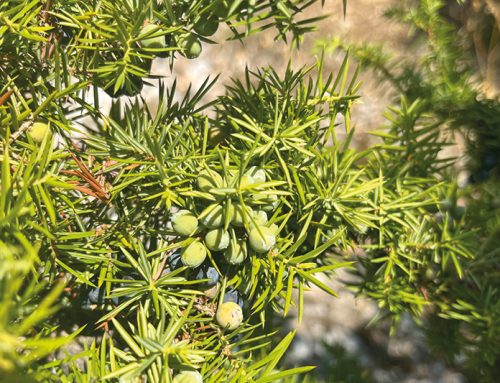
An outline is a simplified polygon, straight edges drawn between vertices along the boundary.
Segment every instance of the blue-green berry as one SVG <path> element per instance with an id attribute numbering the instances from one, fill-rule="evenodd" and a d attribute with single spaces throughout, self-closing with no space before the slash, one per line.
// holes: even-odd
<path id="1" fill-rule="evenodd" d="M 208 279 L 208 281 L 203 285 L 207 286 L 211 286 L 215 285 L 218 281 L 220 276 L 219 275 L 218 271 L 212 266 L 208 266 L 210 267 L 204 267 L 199 269 L 195 276 L 196 281 L 197 280 L 204 279 Z"/>
<path id="2" fill-rule="evenodd" d="M 194 234 L 198 228 L 198 220 L 190 211 L 186 210 L 180 210 L 172 215 L 171 219 L 173 228 L 176 233 L 182 236 L 190 236 Z"/>
<path id="3" fill-rule="evenodd" d="M 172 382 L 175 383 L 203 383 L 203 378 L 201 374 L 197 371 L 182 371 L 177 374 L 174 377 Z"/>
<path id="4" fill-rule="evenodd" d="M 226 302 L 233 302 L 237 304 L 242 308 L 244 303 L 243 297 L 239 291 L 235 289 L 229 289 L 225 292 L 223 301 Z"/>
<path id="5" fill-rule="evenodd" d="M 275 245 L 276 241 L 276 237 L 275 232 L 271 229 L 267 227 L 263 226 L 258 226 L 253 228 L 252 228 L 249 234 L 249 244 L 253 250 L 259 253 L 264 253 L 271 249 Z"/>
<path id="6" fill-rule="evenodd" d="M 222 226 L 224 222 L 224 210 L 222 206 L 218 204 L 210 204 L 201 214 L 201 221 L 204 226 L 210 229 L 218 228 Z"/>
<path id="7" fill-rule="evenodd" d="M 237 303 L 233 302 L 225 302 L 218 306 L 216 314 L 216 319 L 218 324 L 222 327 L 227 330 L 234 330 L 242 324 L 243 320 L 243 314 L 242 309 Z"/>
<path id="8" fill-rule="evenodd" d="M 181 260 L 184 265 L 193 268 L 200 266 L 204 261 L 207 255 L 207 251 L 203 243 L 197 240 L 190 244 L 182 251 L 181 256 Z"/>
<path id="9" fill-rule="evenodd" d="M 208 232 L 205 237 L 205 243 L 208 248 L 213 251 L 220 251 L 226 249 L 229 245 L 230 241 L 230 237 L 229 233 L 221 228 L 215 229 Z"/>
<path id="10" fill-rule="evenodd" d="M 245 240 L 237 239 L 232 239 L 230 244 L 226 251 L 224 252 L 224 256 L 226 260 L 229 264 L 236 265 L 240 264 L 247 258 L 248 254 L 247 244 Z"/>

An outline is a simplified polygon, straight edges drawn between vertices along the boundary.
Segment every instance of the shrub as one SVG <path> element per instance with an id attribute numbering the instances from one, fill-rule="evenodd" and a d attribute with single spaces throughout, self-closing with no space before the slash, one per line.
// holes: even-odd
<path id="1" fill-rule="evenodd" d="M 310 282 L 334 293 L 315 276 L 349 264 L 328 258 L 324 253 L 338 238 L 329 238 L 314 221 L 300 188 L 296 166 L 310 166 L 325 132 L 322 123 L 332 120 L 336 114 L 322 110 L 325 103 L 334 108 L 351 99 L 350 89 L 333 101 L 321 99 L 327 92 L 334 93 L 341 82 L 303 82 L 316 65 L 296 71 L 288 70 L 283 79 L 273 71 L 247 72 L 247 84 L 235 83 L 224 96 L 204 105 L 202 99 L 216 80 L 208 79 L 200 88 L 176 102 L 175 85 L 167 90 L 160 88 L 160 109 L 151 112 L 138 98 L 123 106 L 118 96 L 137 96 L 150 76 L 151 63 L 155 56 L 166 57 L 172 66 L 179 54 L 195 59 L 220 24 L 227 24 L 235 40 L 275 26 L 278 38 L 298 41 L 320 18 L 301 20 L 295 17 L 316 1 L 156 1 L 146 0 L 94 1 L 8 1 L 0 3 L 0 95 L 1 157 L 0 217 L 2 336 L 6 343 L 1 355 L 0 374 L 2 381 L 148 381 L 261 382 L 277 380 L 311 370 L 309 366 L 280 371 L 275 368 L 292 340 L 293 333 L 276 337 L 261 326 L 276 313 L 288 312 L 293 304 L 302 309 L 303 294 Z M 109 115 L 100 114 L 99 87 L 117 100 Z M 94 121 L 80 142 L 76 139 L 83 115 Z M 208 139 L 212 128 L 231 133 L 216 145 Z M 299 290 L 299 301 L 292 299 L 292 290 Z"/>
<path id="2" fill-rule="evenodd" d="M 360 282 L 355 288 L 361 293 L 374 298 L 389 316 L 397 321 L 401 313 L 409 311 L 426 332 L 429 346 L 435 355 L 445 356 L 456 369 L 465 373 L 471 381 L 494 382 L 498 373 L 499 354 L 497 345 L 500 339 L 498 280 L 498 233 L 500 229 L 498 182 L 500 171 L 500 105 L 497 96 L 487 96 L 478 82 L 475 51 L 469 49 L 468 35 L 445 17 L 448 3 L 437 0 L 404 1 L 385 12 L 387 17 L 409 25 L 418 43 L 424 48 L 422 56 L 402 57 L 370 44 L 356 45 L 337 39 L 324 39 L 318 44 L 328 51 L 348 51 L 361 63 L 394 88 L 395 100 L 387 115 L 389 123 L 386 128 L 372 133 L 383 140 L 377 147 L 378 167 L 371 170 L 371 176 L 384 175 L 384 192 L 379 193 L 381 220 L 377 238 L 371 236 L 366 256 L 357 267 Z M 456 157 L 445 158 L 441 152 L 448 146 L 456 144 L 460 137 L 465 143 L 466 167 L 459 166 Z M 389 193 L 399 197 L 401 203 L 414 202 L 401 210 L 394 225 L 384 216 L 395 211 L 392 203 L 380 205 Z M 438 203 L 414 205 L 415 199 L 422 192 Z"/>
<path id="3" fill-rule="evenodd" d="M 139 98 L 117 98 L 137 95 L 150 76 L 151 61 L 157 56 L 168 58 L 172 66 L 179 54 L 192 58 L 201 54 L 212 33 L 225 23 L 236 40 L 272 27 L 279 38 L 299 43 L 302 35 L 313 29 L 319 18 L 304 20 L 298 14 L 316 1 L 213 1 L 129 0 L 24 2 L 9 0 L 0 3 L 0 129 L 1 135 L 0 238 L 1 334 L 0 377 L 6 381 L 81 382 L 106 381 L 139 382 L 253 382 L 290 381 L 314 367 L 305 366 L 282 370 L 279 364 L 295 333 L 284 334 L 272 325 L 274 317 L 289 315 L 293 307 L 301 320 L 305 293 L 312 284 L 335 296 L 320 274 L 332 275 L 337 268 L 350 268 L 361 277 L 357 290 L 377 300 L 382 310 L 396 320 L 406 311 L 425 321 L 432 347 L 452 355 L 465 353 L 467 364 L 486 380 L 494 375 L 499 333 L 497 279 L 498 190 L 494 178 L 465 190 L 456 188 L 450 160 L 438 157 L 445 144 L 438 130 L 445 124 L 467 132 L 478 122 L 495 121 L 497 102 L 480 100 L 467 84 L 469 72 L 449 67 L 458 54 L 442 41 L 430 56 L 444 67 L 425 64 L 421 82 L 416 81 L 420 66 L 395 80 L 403 95 L 391 112 L 389 129 L 378 133 L 384 143 L 363 151 L 353 148 L 350 109 L 357 98 L 357 76 L 350 77 L 348 56 L 336 74 L 324 74 L 322 57 L 313 65 L 296 70 L 291 63 L 281 76 L 272 68 L 252 70 L 226 87 L 226 94 L 204 103 L 203 99 L 217 79 L 207 79 L 200 88 L 177 98 L 175 87 L 159 86 L 159 108 L 151 112 Z M 427 1 L 418 10 L 430 15 L 439 40 L 452 31 L 438 16 L 439 4 Z M 109 114 L 100 113 L 99 87 L 117 99 Z M 94 121 L 81 142 L 75 139 L 83 115 Z M 352 249 L 364 249 L 362 256 L 353 258 Z M 445 340 L 438 331 L 444 327 L 449 335 Z"/>

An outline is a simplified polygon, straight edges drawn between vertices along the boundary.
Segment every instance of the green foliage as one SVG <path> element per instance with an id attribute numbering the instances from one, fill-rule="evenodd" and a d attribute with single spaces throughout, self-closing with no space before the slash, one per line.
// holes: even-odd
<path id="1" fill-rule="evenodd" d="M 156 56 L 170 57 L 172 66 L 176 51 L 191 59 L 201 54 L 202 42 L 214 43 L 203 34 L 197 31 L 200 20 L 212 20 L 217 23 L 226 23 L 233 34 L 232 38 L 239 39 L 268 28 L 276 27 L 278 38 L 285 39 L 290 35 L 294 42 L 299 42 L 303 34 L 314 29 L 314 25 L 321 17 L 297 21 L 295 16 L 316 2 L 315 0 L 285 1 L 263 1 L 240 0 L 231 2 L 231 6 L 223 6 L 224 1 L 125 0 L 111 1 L 98 1 L 58 0 L 40 1 L 8 0 L 1 3 L 2 27 L 0 31 L 0 67 L 10 79 L 17 78 L 16 84 L 25 87 L 44 85 L 50 88 L 70 83 L 70 79 L 81 81 L 90 81 L 106 90 L 111 95 L 136 95 L 142 88 L 142 78 L 148 78 L 152 59 Z M 157 29 L 143 26 L 157 24 Z M 162 38 L 165 46 L 159 46 Z M 153 39 L 159 43 L 151 45 Z"/>
<path id="2" fill-rule="evenodd" d="M 471 53 L 466 49 L 469 45 L 466 37 L 442 15 L 445 2 L 437 0 L 405 1 L 385 12 L 387 17 L 409 25 L 414 33 L 417 41 L 425 47 L 424 52 L 417 57 L 402 57 L 389 54 L 381 47 L 367 44 L 359 46 L 349 44 L 339 39 L 321 41 L 320 45 L 331 51 L 337 49 L 348 50 L 359 60 L 391 84 L 397 92 L 397 97 L 411 104 L 418 99 L 420 112 L 434 119 L 437 127 L 446 126 L 461 134 L 467 143 L 469 154 L 468 166 L 474 181 L 481 181 L 493 174 L 498 176 L 500 172 L 498 153 L 500 149 L 500 133 L 498 127 L 500 107 L 497 99 L 489 99 L 478 90 L 478 84 L 474 82 L 474 61 Z"/>
<path id="3" fill-rule="evenodd" d="M 461 60 L 460 46 L 451 43 L 452 28 L 440 15 L 441 2 L 425 0 L 409 12 L 391 12 L 430 33 L 428 52 L 421 61 L 390 66 L 387 56 L 369 48 L 351 49 L 355 56 L 373 64 L 395 84 L 402 94 L 388 113 L 389 127 L 376 133 L 382 143 L 362 152 L 353 148 L 350 108 L 357 99 L 357 70 L 351 78 L 347 54 L 337 74 L 324 75 L 322 56 L 315 64 L 295 70 L 291 63 L 281 76 L 273 68 L 246 70 L 244 77 L 226 86 L 226 93 L 206 103 L 202 101 L 218 78 L 209 79 L 179 99 L 175 83 L 168 89 L 160 85 L 158 110 L 149 110 L 137 97 L 124 104 L 118 98 L 107 116 L 100 112 L 101 101 L 94 84 L 113 96 L 137 94 L 150 76 L 151 59 L 166 56 L 173 66 L 178 55 L 195 58 L 219 24 L 227 24 L 236 39 L 273 27 L 280 38 L 298 43 L 320 18 L 301 20 L 298 14 L 316 1 L 180 1 L 162 0 L 78 1 L 5 1 L 0 3 L 0 131 L 1 135 L 0 234 L 1 349 L 0 378 L 49 382 L 170 382 L 202 376 L 204 382 L 254 382 L 295 381 L 312 366 L 280 370 L 280 362 L 294 337 L 269 328 L 275 316 L 287 316 L 293 307 L 302 319 L 305 293 L 312 284 L 335 296 L 320 274 L 332 275 L 337 268 L 348 267 L 360 276 L 356 289 L 378 301 L 382 311 L 396 319 L 408 311 L 425 324 L 432 347 L 451 356 L 465 354 L 468 371 L 475 371 L 485 381 L 492 381 L 498 361 L 499 323 L 498 270 L 499 194 L 494 170 L 488 182 L 456 188 L 452 159 L 443 159 L 440 153 L 452 140 L 442 132 L 446 126 L 471 136 L 471 146 L 497 144 L 498 102 L 480 99 Z M 74 138 L 83 115 L 93 122 L 81 143 Z M 443 325 L 456 343 L 435 335 Z M 361 249 L 363 254 L 353 259 L 351 251 Z M 82 349 L 69 351 L 77 343 Z M 218 25 L 201 25 L 206 20 Z"/>
<path id="4" fill-rule="evenodd" d="M 0 228 L 2 312 L 2 348 L 0 372 L 2 379 L 54 382 L 135 381 L 168 382 L 189 375 L 203 376 L 203 382 L 277 382 L 311 370 L 312 366 L 280 371 L 277 366 L 292 340 L 293 332 L 284 336 L 262 330 L 275 313 L 286 314 L 295 305 L 302 313 L 304 293 L 312 283 L 334 294 L 317 276 L 351 264 L 324 254 L 335 243 L 346 240 L 346 227 L 329 232 L 326 214 L 319 223 L 308 193 L 324 188 L 310 174 L 331 151 L 317 145 L 332 136 L 338 113 L 348 119 L 348 107 L 355 98 L 354 80 L 346 87 L 347 68 L 325 82 L 308 77 L 314 69 L 321 73 L 322 63 L 298 70 L 289 69 L 281 79 L 273 69 L 246 74 L 246 83 L 235 82 L 225 95 L 205 105 L 200 101 L 216 80 L 208 80 L 196 91 L 177 101 L 175 84 L 169 89 L 160 88 L 160 108 L 153 113 L 139 101 L 123 105 L 117 100 L 109 115 L 101 115 L 97 86 L 114 96 L 137 94 L 148 77 L 151 60 L 156 56 L 169 57 L 172 66 L 178 53 L 194 58 L 211 32 L 198 24 L 203 18 L 228 25 L 235 39 L 275 26 L 279 37 L 299 42 L 303 33 L 313 30 L 317 18 L 296 21 L 296 16 L 316 1 L 239 1 L 235 2 L 123 0 L 117 1 L 5 1 L 0 6 L 0 116 L 2 181 L 0 187 Z M 348 184 L 336 185 L 345 193 L 347 225 L 355 226 L 355 210 L 348 200 L 362 184 L 362 173 L 352 152 L 348 152 L 351 159 L 335 171 L 358 175 Z M 96 123 L 84 139 L 85 150 L 74 139 L 82 114 Z M 246 255 L 222 253 L 230 245 L 246 246 Z M 225 133 L 219 143 L 209 140 L 213 129 Z M 219 230 L 230 239 L 225 246 L 210 230 Z M 222 307 L 232 307 L 229 320 L 222 319 Z M 348 147 L 338 145 L 333 152 L 341 158 Z M 325 186 L 335 174 L 324 173 Z M 258 110 L 248 101 L 261 100 Z M 93 105 L 85 99 L 93 91 Z M 189 46 L 179 43 L 188 37 Z"/>
<path id="5" fill-rule="evenodd" d="M 498 188 L 500 141 L 500 103 L 481 94 L 473 78 L 473 61 L 464 39 L 443 15 L 445 2 L 434 0 L 404 2 L 386 12 L 387 16 L 409 25 L 425 49 L 422 55 L 408 58 L 389 54 L 380 47 L 349 44 L 339 39 L 320 41 L 327 51 L 348 50 L 361 62 L 395 87 L 397 107 L 391 107 L 387 115 L 389 126 L 372 133 L 383 140 L 377 147 L 377 166 L 371 166 L 371 177 L 384 176 L 384 187 L 379 189 L 373 202 L 378 208 L 379 225 L 376 231 L 378 238 L 372 236 L 358 272 L 362 278 L 356 287 L 358 291 L 376 299 L 387 314 L 397 319 L 402 312 L 411 312 L 427 333 L 429 343 L 436 354 L 447 356 L 451 364 L 461 355 L 466 361 L 455 366 L 473 381 L 494 382 L 498 374 L 499 351 L 497 346 L 500 339 L 498 266 L 499 199 Z M 462 170 L 455 166 L 456 158 L 444 158 L 441 150 L 455 143 L 457 135 L 463 136 L 467 145 L 469 179 L 467 184 L 459 188 L 455 181 Z"/>
<path id="6" fill-rule="evenodd" d="M 58 310 L 56 303 L 62 292 L 65 283 L 55 274 L 51 284 L 47 279 L 50 275 L 43 276 L 44 266 L 36 254 L 40 244 L 33 242 L 27 233 L 30 227 L 43 232 L 43 228 L 35 226 L 29 217 L 36 212 L 36 204 L 44 192 L 44 183 L 49 181 L 43 172 L 43 168 L 36 169 L 37 160 L 43 165 L 51 149 L 44 140 L 44 151 L 22 158 L 23 162 L 17 167 L 10 157 L 9 146 L 6 142 L 2 152 L 0 203 L 0 309 L 1 316 L 0 333 L 2 344 L 0 351 L 0 380 L 5 381 L 24 381 L 27 377 L 21 372 L 53 352 L 63 345 L 72 340 L 76 333 L 68 337 L 52 337 L 55 327 L 46 321 Z M 17 168 L 11 175 L 11 164 Z M 29 192 L 33 193 L 31 198 Z"/>

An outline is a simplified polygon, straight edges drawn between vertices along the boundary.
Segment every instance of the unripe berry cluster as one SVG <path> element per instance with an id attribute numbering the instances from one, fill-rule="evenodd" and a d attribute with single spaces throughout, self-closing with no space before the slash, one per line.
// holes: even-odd
<path id="1" fill-rule="evenodd" d="M 228 170 L 221 173 L 209 168 L 201 171 L 194 182 L 193 189 L 202 202 L 189 209 L 181 209 L 172 214 L 170 219 L 173 232 L 187 243 L 180 252 L 180 263 L 190 268 L 200 268 L 199 277 L 217 282 L 218 276 L 216 268 L 205 265 L 208 254 L 213 254 L 212 259 L 220 266 L 234 266 L 243 265 L 250 256 L 269 252 L 277 243 L 278 226 L 270 222 L 268 214 L 272 214 L 279 204 L 276 190 L 271 189 L 266 182 L 266 171 L 254 166 L 245 171 Z M 224 303 L 219 306 L 216 316 L 217 323 L 226 329 L 233 330 L 241 324 L 243 319 L 242 304 L 224 299 Z M 217 279 L 209 275 L 210 269 L 217 274 Z"/>
<path id="2" fill-rule="evenodd" d="M 198 215 L 189 210 L 183 209 L 173 214 L 171 218 L 172 227 L 175 233 L 182 237 L 195 237 L 193 241 L 183 249 L 181 258 L 184 265 L 190 267 L 198 267 L 203 263 L 207 255 L 207 250 L 222 253 L 226 262 L 232 265 L 238 265 L 244 262 L 251 251 L 258 253 L 266 253 L 276 244 L 277 226 L 268 222 L 268 214 L 277 206 L 278 200 L 276 194 L 257 194 L 253 193 L 266 183 L 266 175 L 263 169 L 252 167 L 240 177 L 234 174 L 228 176 L 226 181 L 219 173 L 212 170 L 203 170 L 197 178 L 196 183 L 198 191 L 209 194 L 212 202 L 201 211 Z"/>

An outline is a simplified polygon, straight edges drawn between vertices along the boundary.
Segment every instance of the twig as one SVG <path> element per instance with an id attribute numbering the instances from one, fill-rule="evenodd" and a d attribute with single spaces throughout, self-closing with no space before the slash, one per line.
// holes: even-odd
<path id="1" fill-rule="evenodd" d="M 83 162 L 79 159 L 72 153 L 70 153 L 71 156 L 76 163 L 80 169 L 80 171 L 70 170 L 62 170 L 61 172 L 65 174 L 75 175 L 81 178 L 88 183 L 89 187 L 87 187 L 80 185 L 75 186 L 76 189 L 82 192 L 98 199 L 107 204 L 110 204 L 110 196 L 104 185 L 100 182 L 95 177 Z"/>
<path id="2" fill-rule="evenodd" d="M 9 89 L 8 91 L 1 96 L 0 97 L 0 106 L 2 106 L 12 94 L 14 91 L 13 89 Z"/>
<path id="3" fill-rule="evenodd" d="M 173 253 L 173 251 L 170 251 L 166 253 L 166 254 L 160 265 L 160 267 L 157 272 L 153 277 L 154 281 L 157 281 L 161 276 L 164 270 L 168 259 Z"/>
<path id="4" fill-rule="evenodd" d="M 53 31 L 51 31 L 48 38 L 47 43 L 43 45 L 41 56 L 42 61 L 45 61 L 47 57 L 50 58 L 53 56 L 55 49 L 55 45 L 53 42 L 57 35 L 58 34 Z M 43 20 L 46 25 L 51 25 L 49 22 L 49 12 L 52 5 L 52 0 L 47 0 L 43 13 Z"/>
<path id="5" fill-rule="evenodd" d="M 12 143 L 33 125 L 33 117 L 30 115 L 28 119 L 23 123 L 21 125 L 19 129 L 10 136 L 9 144 L 10 143 Z"/>
<path id="6" fill-rule="evenodd" d="M 52 5 L 52 0 L 47 0 L 46 5 L 44 11 L 44 22 L 47 23 L 48 23 L 49 16 L 49 12 Z"/>

